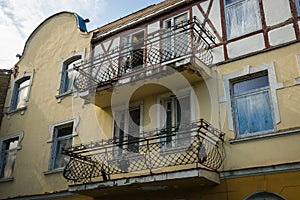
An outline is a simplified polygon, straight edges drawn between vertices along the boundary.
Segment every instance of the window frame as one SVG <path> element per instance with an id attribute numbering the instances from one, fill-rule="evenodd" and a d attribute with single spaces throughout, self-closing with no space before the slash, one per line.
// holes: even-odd
<path id="1" fill-rule="evenodd" d="M 259 192 L 255 192 L 251 194 L 244 198 L 244 200 L 257 200 L 262 198 L 263 197 L 265 198 L 266 197 L 270 198 L 268 197 L 276 198 L 276 200 L 286 200 L 285 198 L 278 194 L 273 192 L 265 191 L 257 191 Z"/>
<path id="2" fill-rule="evenodd" d="M 242 92 L 238 94 L 235 94 L 234 91 L 233 85 L 237 83 L 241 83 L 241 82 L 250 80 L 265 76 L 268 78 L 268 72 L 265 70 L 259 72 L 247 75 L 233 79 L 230 80 L 230 92 L 231 100 L 232 112 L 234 124 L 234 129 L 236 133 L 236 137 L 239 138 L 247 137 L 249 136 L 258 135 L 274 131 L 276 126 L 274 114 L 273 110 L 274 110 L 272 101 L 270 93 L 271 93 L 269 79 L 268 82 L 268 86 L 261 87 Z M 238 121 L 237 117 L 238 113 L 237 108 L 235 104 L 235 100 L 242 97 L 256 95 L 260 93 L 268 92 L 269 100 L 270 107 L 272 124 L 273 128 L 271 129 L 248 133 L 240 133 L 240 131 L 237 125 Z"/>
<path id="3" fill-rule="evenodd" d="M 121 72 L 121 74 L 132 73 L 130 72 L 144 68 L 145 64 L 146 51 L 143 47 L 145 46 L 146 32 L 147 31 L 143 28 L 131 32 L 123 35 L 122 34 L 120 38 L 121 48 L 121 54 L 119 64 Z M 138 51 L 143 51 L 143 57 L 142 64 L 140 65 L 133 66 L 132 63 L 132 59 L 136 53 L 140 52 Z M 141 34 L 142 32 L 143 37 L 143 41 L 139 42 L 138 45 L 134 44 L 133 40 L 133 36 Z M 140 45 L 142 46 L 137 48 L 134 46 L 140 46 Z M 131 65 L 129 65 L 130 63 L 130 56 L 131 58 Z M 131 66 L 131 68 L 128 67 Z"/>
<path id="4" fill-rule="evenodd" d="M 182 99 L 187 97 L 189 98 L 189 102 L 190 112 L 189 110 L 190 118 L 189 116 L 190 123 L 196 120 L 196 114 L 195 112 L 196 108 L 194 103 L 196 98 L 193 93 L 191 89 L 183 89 L 176 91 L 175 95 L 170 92 L 166 93 L 157 97 L 157 104 L 161 105 L 162 106 L 158 106 L 157 115 L 157 126 L 159 130 L 163 130 L 164 128 L 161 123 L 164 120 L 161 120 L 161 116 L 166 116 L 160 113 L 162 113 L 161 107 L 164 107 L 165 102 L 172 98 L 172 108 L 175 113 L 172 114 L 172 122 L 172 126 L 176 126 L 176 124 L 174 124 L 174 120 L 178 120 L 177 111 L 178 113 L 178 107 L 177 105 L 181 98 Z M 174 139 L 177 142 L 171 141 L 171 146 L 167 148 L 167 145 L 164 145 L 161 149 L 162 152 L 168 152 L 168 150 L 180 149 L 188 147 L 185 145 L 178 145 L 178 139 L 177 134 Z M 163 142 L 162 140 L 159 142 Z M 181 127 L 180 125 L 179 128 Z"/>
<path id="5" fill-rule="evenodd" d="M 21 142 L 22 141 L 24 136 L 24 132 L 23 131 L 18 133 L 10 135 L 0 138 L 0 154 L 2 154 L 2 146 L 5 142 L 15 138 L 17 138 L 18 143 L 16 147 L 7 151 L 17 153 L 17 151 L 22 149 Z M 13 161 L 11 172 L 11 175 L 8 177 L 4 177 L 4 175 L 0 177 L 0 182 L 3 182 L 10 181 L 14 180 L 13 174 L 14 168 L 14 166 L 16 162 L 16 155 L 15 158 Z M 4 163 L 1 163 L 2 161 L 0 160 L 0 165 L 4 165 L 0 167 L 4 169 L 1 169 L 0 175 L 5 172 L 4 171 L 6 166 Z"/>
<path id="6" fill-rule="evenodd" d="M 14 80 L 13 84 L 13 88 L 11 92 L 10 102 L 9 107 L 9 112 L 6 113 L 9 114 L 10 114 L 21 111 L 19 112 L 22 114 L 24 114 L 24 112 L 27 108 L 27 102 L 29 101 L 30 93 L 32 85 L 34 70 L 31 72 L 24 72 L 21 76 Z M 26 86 L 21 88 L 21 89 L 28 88 L 27 94 L 26 95 L 24 99 L 24 106 L 18 108 L 17 106 L 18 102 L 18 96 L 20 92 L 20 85 L 26 81 L 28 81 L 29 79 L 29 84 Z"/>
<path id="7" fill-rule="evenodd" d="M 73 53 L 62 59 L 58 79 L 57 93 L 56 97 L 58 102 L 60 102 L 62 99 L 64 97 L 71 94 L 75 91 L 73 86 L 74 80 L 78 75 L 79 74 L 73 76 L 71 87 L 67 90 L 65 92 L 66 84 L 66 80 L 67 72 L 73 70 L 73 66 L 71 69 L 66 69 L 70 64 L 76 61 L 78 61 L 79 62 L 84 60 L 85 51 L 81 52 L 78 52 L 74 51 Z"/>
<path id="8" fill-rule="evenodd" d="M 226 0 L 224 0 L 224 13 L 226 34 L 227 40 L 229 40 L 237 38 L 242 36 L 262 29 L 262 18 L 260 10 L 259 1 L 257 0 L 236 0 L 236 2 L 232 2 L 228 4 L 227 5 Z M 228 9 L 232 9 L 231 8 L 240 4 L 240 5 L 246 2 L 247 1 L 256 1 L 257 8 L 257 12 L 256 12 L 258 16 L 260 21 L 259 22 L 259 23 L 255 25 L 257 26 L 255 30 L 248 30 L 249 27 L 246 28 L 247 30 L 243 32 L 244 31 L 241 31 L 237 34 L 229 34 L 233 32 L 229 29 L 232 25 L 232 23 L 230 27 L 228 24 L 230 21 L 229 17 L 227 15 L 228 11 L 229 13 Z"/>
<path id="9" fill-rule="evenodd" d="M 274 62 L 269 62 L 271 63 L 266 63 L 262 65 L 250 67 L 249 65 L 244 67 L 242 70 L 234 72 L 229 74 L 223 75 L 222 79 L 223 79 L 224 96 L 219 97 L 219 103 L 226 103 L 227 111 L 228 128 L 230 131 L 234 131 L 233 114 L 233 112 L 231 104 L 230 85 L 230 81 L 242 76 L 249 75 L 267 70 L 268 74 L 270 91 L 271 102 L 273 106 L 274 123 L 275 123 L 274 131 L 276 131 L 276 124 L 280 123 L 281 120 L 279 110 L 277 98 L 276 90 L 280 89 L 284 87 L 284 84 L 281 82 L 277 82 L 277 79 L 275 70 L 275 66 Z"/>
<path id="10" fill-rule="evenodd" d="M 295 0 L 295 4 L 296 14 L 299 18 L 300 16 L 300 1 L 299 0 Z"/>
<path id="11" fill-rule="evenodd" d="M 58 142 L 66 139 L 70 139 L 72 140 L 75 136 L 78 136 L 78 133 L 76 131 L 79 121 L 79 117 L 75 117 L 77 118 L 74 118 L 58 122 L 51 124 L 49 128 L 50 137 L 47 143 L 51 143 L 50 154 L 48 165 L 48 172 L 54 172 L 58 171 L 59 172 L 63 170 L 64 168 L 65 167 L 60 167 L 56 168 L 55 166 L 57 154 L 57 148 Z M 66 136 L 58 137 L 56 135 L 56 129 L 70 124 L 72 124 L 72 132 Z M 71 140 L 71 145 L 72 145 L 72 141 Z"/>
<path id="12" fill-rule="evenodd" d="M 161 58 L 162 62 L 166 62 L 170 61 L 170 57 L 171 58 L 175 59 L 178 55 L 179 58 L 180 56 L 178 53 L 178 48 L 176 44 L 177 42 L 181 40 L 180 36 L 184 36 L 184 32 L 178 35 L 173 35 L 173 33 L 168 31 L 170 31 L 173 27 L 174 28 L 181 24 L 179 23 L 184 23 L 189 22 L 191 17 L 188 11 L 185 11 L 168 18 L 163 20 L 162 23 L 162 27 L 164 31 L 165 29 L 167 35 L 163 35 L 164 39 L 161 41 L 160 45 L 160 49 L 164 52 L 166 52 L 161 55 Z M 182 21 L 177 24 L 175 22 L 177 18 L 182 17 L 180 16 L 184 16 L 186 19 Z M 178 33 L 182 29 L 179 29 L 175 31 Z"/>

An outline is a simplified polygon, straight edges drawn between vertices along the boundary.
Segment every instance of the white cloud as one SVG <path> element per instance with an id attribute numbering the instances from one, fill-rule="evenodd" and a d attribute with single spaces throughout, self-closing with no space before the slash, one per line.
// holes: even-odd
<path id="1" fill-rule="evenodd" d="M 40 0 L 0 0 L 0 68 L 12 68 L 17 61 L 15 57 L 16 54 L 21 54 L 25 43 L 29 36 L 39 24 L 43 22 L 45 19 L 54 14 L 63 11 L 69 11 L 74 12 L 80 15 L 84 18 L 88 18 L 93 19 L 89 25 L 88 23 L 89 28 L 94 29 L 101 23 L 96 19 L 101 19 L 107 5 L 105 0 L 51 0 L 44 1 Z"/>

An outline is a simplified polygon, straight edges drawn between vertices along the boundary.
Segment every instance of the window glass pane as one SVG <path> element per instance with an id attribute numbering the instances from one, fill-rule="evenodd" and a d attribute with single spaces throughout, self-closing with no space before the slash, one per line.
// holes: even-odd
<path id="1" fill-rule="evenodd" d="M 256 89 L 268 86 L 269 85 L 268 76 L 262 76 L 260 77 L 243 81 L 236 83 L 233 84 L 233 88 L 234 94 L 244 93 L 245 92 Z"/>
<path id="2" fill-rule="evenodd" d="M 237 1 L 238 0 L 225 0 L 225 4 L 227 5 Z"/>
<path id="3" fill-rule="evenodd" d="M 245 1 L 240 1 L 237 3 L 229 5 L 231 6 L 226 6 L 225 11 L 227 35 L 228 39 L 240 36 L 261 29 L 261 24 L 259 8 L 258 1 L 256 0 L 243 0 Z M 226 3 L 228 2 L 232 3 L 234 1 L 226 1 Z"/>
<path id="4" fill-rule="evenodd" d="M 29 86 L 30 82 L 29 78 L 28 80 L 26 80 L 22 82 L 19 84 L 19 88 L 23 88 L 24 87 Z"/>
<path id="5" fill-rule="evenodd" d="M 6 152 L 5 165 L 3 176 L 4 177 L 12 177 L 12 174 L 16 158 L 16 150 L 14 151 L 10 151 Z"/>
<path id="6" fill-rule="evenodd" d="M 73 123 L 74 122 L 70 123 L 55 127 L 54 130 L 54 141 L 52 147 L 52 154 L 51 158 L 50 169 L 52 169 L 61 168 L 65 166 L 69 160 L 69 157 L 63 154 L 63 150 L 71 147 L 72 143 Z"/>
<path id="7" fill-rule="evenodd" d="M 177 104 L 177 124 L 185 124 L 190 122 L 190 100 L 189 96 L 188 96 L 178 99 Z"/>
<path id="8" fill-rule="evenodd" d="M 269 130 L 273 130 L 273 123 L 272 114 L 269 96 L 268 91 L 263 92 L 255 93 L 254 94 L 246 95 L 240 97 L 236 97 L 234 101 L 235 111 L 235 116 L 238 135 L 246 135 L 250 133 L 260 132 Z"/>
<path id="9" fill-rule="evenodd" d="M 73 81 L 75 77 L 78 73 L 76 70 L 73 70 L 74 66 L 75 65 L 80 63 L 82 61 L 79 59 L 77 60 L 76 60 L 70 63 L 66 66 L 65 79 L 66 77 L 65 83 L 66 81 L 65 86 L 65 90 L 64 92 L 70 91 L 72 88 Z"/>
<path id="10" fill-rule="evenodd" d="M 69 135 L 71 135 L 73 131 L 73 124 L 70 124 L 65 126 L 59 127 L 57 129 L 57 137 L 61 137 Z"/>
<path id="11" fill-rule="evenodd" d="M 129 114 L 131 119 L 129 119 L 128 132 L 128 143 L 129 141 L 128 147 L 128 151 L 132 152 L 136 152 L 136 154 L 139 150 L 139 143 L 138 143 L 140 124 L 140 108 L 135 108 L 137 109 L 130 110 Z"/>
<path id="12" fill-rule="evenodd" d="M 300 16 L 300 0 L 295 0 L 295 4 L 297 12 L 297 15 Z"/>
<path id="13" fill-rule="evenodd" d="M 124 111 L 122 111 L 120 112 L 115 114 L 116 120 L 115 122 L 114 120 L 114 139 L 117 144 L 118 144 L 117 147 L 114 148 L 114 156 L 120 156 L 122 154 L 123 150 L 123 146 L 125 134 L 124 135 L 125 123 L 125 115 Z"/>
<path id="14" fill-rule="evenodd" d="M 0 157 L 0 177 L 5 177 L 3 178 L 12 177 L 12 174 L 16 157 L 16 153 L 18 145 L 18 136 L 17 138 L 13 138 L 3 141 L 2 146 Z"/>
<path id="15" fill-rule="evenodd" d="M 179 98 L 177 102 L 177 122 L 179 126 L 180 124 L 180 128 L 184 127 L 184 125 L 187 125 L 191 120 L 191 114 L 190 101 L 190 97 L 188 96 L 184 96 L 186 97 Z M 186 130 L 184 130 L 184 131 L 177 134 L 177 146 L 186 146 L 186 147 L 190 145 L 190 132 Z"/>
<path id="16" fill-rule="evenodd" d="M 17 96 L 17 104 L 16 108 L 21 108 L 26 106 L 26 100 L 28 96 L 29 86 L 21 88 L 20 88 L 18 93 Z"/>
<path id="17" fill-rule="evenodd" d="M 56 153 L 56 157 L 54 165 L 54 168 L 59 168 L 63 167 L 67 164 L 69 160 L 69 156 L 62 154 L 63 150 L 68 148 L 71 147 L 72 142 L 72 138 L 71 137 L 64 140 L 57 141 L 57 144 L 56 149 L 57 147 Z"/>
<path id="18" fill-rule="evenodd" d="M 178 25 L 183 22 L 187 21 L 187 14 L 185 14 L 187 13 L 183 14 L 174 18 L 174 25 Z"/>

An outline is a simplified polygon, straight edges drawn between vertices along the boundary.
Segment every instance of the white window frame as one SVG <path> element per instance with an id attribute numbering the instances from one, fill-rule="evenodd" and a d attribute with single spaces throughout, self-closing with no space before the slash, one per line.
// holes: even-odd
<path id="1" fill-rule="evenodd" d="M 71 119 L 70 119 L 57 122 L 50 125 L 49 128 L 50 137 L 48 141 L 46 142 L 51 143 L 52 143 L 51 146 L 49 162 L 48 167 L 48 171 L 61 171 L 64 169 L 62 168 L 54 168 L 54 163 L 56 159 L 55 160 L 56 156 L 57 155 L 53 155 L 54 151 L 53 152 L 53 148 L 57 148 L 52 146 L 55 145 L 55 133 L 56 127 L 58 127 L 72 123 L 73 123 L 73 127 L 72 133 L 69 137 L 74 138 L 72 137 L 78 136 L 78 134 L 76 130 L 78 126 L 79 122 L 79 116 Z M 52 157 L 54 156 L 55 158 Z"/>
<path id="2" fill-rule="evenodd" d="M 257 0 L 239 0 L 235 2 L 227 4 L 226 5 L 226 0 L 224 0 L 224 5 L 225 21 L 227 37 L 227 39 L 231 39 L 242 36 L 243 35 L 262 29 L 261 17 L 259 5 L 259 1 Z M 240 29 L 235 31 L 239 33 L 231 34 L 230 35 L 230 31 L 232 33 L 229 29 L 228 20 L 229 20 L 227 14 L 227 9 L 231 9 L 231 8 L 236 6 L 240 4 L 240 5 L 246 2 L 247 1 L 256 1 L 257 7 L 257 14 L 259 18 L 260 22 L 257 24 L 256 24 L 257 26 L 255 30 L 248 30 L 250 27 L 247 26 L 245 30 L 241 30 L 241 27 L 238 28 Z M 240 19 L 236 21 L 241 21 L 241 19 Z M 249 24 L 251 23 L 246 23 Z"/>
<path id="3" fill-rule="evenodd" d="M 17 151 L 22 149 L 21 142 L 22 141 L 24 136 L 24 132 L 21 132 L 14 134 L 2 137 L 1 139 L 0 137 L 0 152 L 2 155 L 2 146 L 6 141 L 14 138 L 18 138 L 18 143 L 16 148 L 8 150 L 11 151 L 9 152 L 14 151 L 16 153 Z M 10 181 L 13 180 L 13 167 L 11 170 L 11 176 L 7 177 L 0 177 L 0 182 L 6 181 Z M 14 161 L 13 160 L 13 165 L 15 165 L 16 159 L 16 157 Z M 4 167 L 3 171 L 5 168 L 5 166 L 1 166 Z M 1 165 L 4 163 L 0 163 Z"/>
<path id="4" fill-rule="evenodd" d="M 283 83 L 277 81 L 274 62 L 270 62 L 256 67 L 245 66 L 243 70 L 239 71 L 229 74 L 223 76 L 224 92 L 224 96 L 219 98 L 219 103 L 226 102 L 227 107 L 228 119 L 228 124 L 229 130 L 233 131 L 234 130 L 233 115 L 234 111 L 232 110 L 231 101 L 230 88 L 231 80 L 244 76 L 263 71 L 267 70 L 268 74 L 271 100 L 270 98 L 273 108 L 274 121 L 277 125 L 281 120 L 280 119 L 280 115 L 278 105 L 276 90 L 284 87 Z M 276 130 L 276 126 L 275 125 L 274 130 Z"/>
<path id="5" fill-rule="evenodd" d="M 171 36 L 164 39 L 163 40 L 161 44 L 161 50 L 169 52 L 169 56 L 174 57 L 176 56 L 174 54 L 178 53 L 176 47 L 176 41 L 179 41 L 178 40 L 178 34 L 177 36 L 177 40 L 176 40 L 176 36 L 172 35 L 174 36 L 168 35 Z M 188 11 L 184 11 L 184 12 L 178 14 L 164 20 L 163 19 L 162 26 L 164 30 L 169 30 L 180 24 L 175 24 L 175 18 L 185 15 L 186 15 L 186 21 L 188 21 L 190 20 L 190 16 Z M 162 56 L 162 61 L 166 63 L 167 62 L 169 61 L 168 56 L 167 58 L 163 57 Z M 169 27 L 166 26 L 166 24 L 169 20 L 170 24 L 171 22 L 171 26 Z M 164 43 L 168 44 L 165 46 Z M 164 47 L 167 47 L 166 50 Z M 171 47 L 169 50 L 169 46 Z M 164 37 L 166 37 L 165 35 Z"/>
<path id="6" fill-rule="evenodd" d="M 57 94 L 56 97 L 59 103 L 61 101 L 63 97 L 68 95 L 75 91 L 74 90 L 73 84 L 74 80 L 78 75 L 75 75 L 72 80 L 72 87 L 67 91 L 63 91 L 60 89 L 64 87 L 64 85 L 63 76 L 66 70 L 66 67 L 71 63 L 78 60 L 79 61 L 83 61 L 85 58 L 85 50 L 82 52 L 77 52 L 75 51 L 66 57 L 63 58 L 61 62 L 61 65 L 58 78 Z M 67 69 L 67 71 L 73 70 L 73 68 L 71 69 Z"/>
<path id="7" fill-rule="evenodd" d="M 235 100 L 247 96 L 251 96 L 267 92 L 268 96 L 270 96 L 270 85 L 253 89 L 254 90 L 249 90 L 245 92 L 235 94 L 234 90 L 233 89 L 233 84 L 236 84 L 253 79 L 264 76 L 268 78 L 267 74 L 263 73 L 262 74 L 258 73 L 259 74 L 254 74 L 254 77 L 250 77 L 246 75 L 246 77 L 242 77 L 242 79 L 241 80 L 237 80 L 233 82 L 231 82 L 231 102 L 233 113 L 233 120 L 236 122 L 237 120 L 238 111 L 236 109 Z M 240 131 L 237 126 L 237 123 L 233 123 L 236 131 L 236 137 L 240 137 L 238 138 L 261 134 L 274 131 L 274 129 L 276 125 L 274 122 L 274 118 L 273 105 L 271 98 L 270 101 L 271 116 L 270 116 L 272 120 L 272 129 L 263 130 L 255 132 L 245 133 L 240 133 Z"/>
<path id="8" fill-rule="evenodd" d="M 16 94 L 20 92 L 19 91 L 15 91 L 20 89 L 19 85 L 23 82 L 24 79 L 28 79 L 29 81 L 28 90 L 27 94 L 25 98 L 26 105 L 29 100 L 31 87 L 32 87 L 32 83 L 34 74 L 34 70 L 31 72 L 24 72 L 21 76 L 14 80 L 13 84 L 13 88 L 11 92 L 10 102 L 9 107 L 9 112 L 7 113 L 8 115 L 17 112 L 21 112 L 19 113 L 24 114 L 24 112 L 27 108 L 27 105 L 23 106 L 24 107 L 17 108 L 15 104 L 14 106 L 16 99 Z"/>
<path id="9" fill-rule="evenodd" d="M 195 98 L 196 98 L 191 90 L 192 89 L 181 89 L 177 91 L 176 90 L 177 99 L 179 99 L 182 97 L 189 96 L 190 100 L 190 110 L 191 108 L 190 114 L 191 114 L 190 118 L 191 122 L 195 121 L 196 119 L 196 115 L 195 110 L 196 112 Z M 171 96 L 169 95 L 175 95 L 170 92 L 163 94 L 158 96 L 157 99 L 157 104 L 160 105 L 161 105 L 161 101 L 162 102 L 169 97 Z M 158 106 L 157 115 L 157 126 L 159 129 L 163 128 L 161 125 L 161 108 L 162 107 Z"/>
<path id="10" fill-rule="evenodd" d="M 163 21 L 163 28 L 166 29 L 168 28 L 165 26 L 165 24 L 167 21 L 171 21 L 171 26 L 172 28 L 175 24 L 175 18 L 176 18 L 182 15 L 186 15 L 187 17 L 186 21 L 187 20 L 190 20 L 190 16 L 188 11 L 184 11 L 184 12 L 178 14 L 164 20 Z"/>

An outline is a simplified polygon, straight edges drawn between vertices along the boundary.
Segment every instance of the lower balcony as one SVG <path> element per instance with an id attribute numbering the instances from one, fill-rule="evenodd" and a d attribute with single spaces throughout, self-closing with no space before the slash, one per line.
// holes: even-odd
<path id="1" fill-rule="evenodd" d="M 74 146 L 64 151 L 65 154 L 70 156 L 70 160 L 64 170 L 63 174 L 66 179 L 75 184 L 70 186 L 69 190 L 80 192 L 84 194 L 86 190 L 96 190 L 93 192 L 98 193 L 96 189 L 105 188 L 109 191 L 112 186 L 118 186 L 120 191 L 124 190 L 128 191 L 170 188 L 176 183 L 177 187 L 184 188 L 187 184 L 192 186 L 213 185 L 220 183 L 218 172 L 224 159 L 224 152 L 223 145 L 224 133 L 216 129 L 204 119 L 201 119 L 192 123 L 165 129 L 151 131 L 142 133 L 139 137 L 131 136 L 125 141 L 118 141 L 115 139 L 110 139 Z M 94 196 L 99 197 L 100 193 Z"/>

